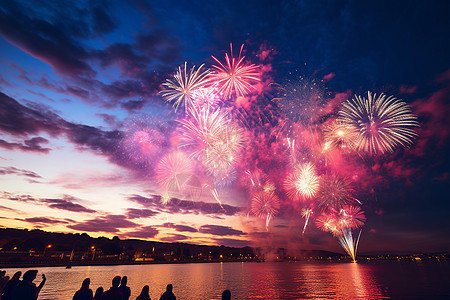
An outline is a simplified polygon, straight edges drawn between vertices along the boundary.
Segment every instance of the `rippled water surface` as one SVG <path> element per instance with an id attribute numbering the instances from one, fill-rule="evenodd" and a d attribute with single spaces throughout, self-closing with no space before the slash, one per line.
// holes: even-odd
<path id="1" fill-rule="evenodd" d="M 220 299 L 221 292 L 225 289 L 231 290 L 233 299 L 450 299 L 450 267 L 448 262 L 436 261 L 416 262 L 381 261 L 373 263 L 283 262 L 261 263 L 224 263 L 180 264 L 114 266 L 83 266 L 66 269 L 62 267 L 39 268 L 39 273 L 47 275 L 47 281 L 38 299 L 71 299 L 76 290 L 80 287 L 83 279 L 87 277 L 91 278 L 91 287 L 94 292 L 97 287 L 102 286 L 106 289 L 110 287 L 111 279 L 117 275 L 127 275 L 132 294 L 131 299 L 135 299 L 145 284 L 149 285 L 151 299 L 159 299 L 168 283 L 173 283 L 176 299 Z M 27 269 L 7 269 L 7 273 L 11 275 L 18 270 L 24 271 Z M 40 282 L 39 274 L 36 283 Z"/>

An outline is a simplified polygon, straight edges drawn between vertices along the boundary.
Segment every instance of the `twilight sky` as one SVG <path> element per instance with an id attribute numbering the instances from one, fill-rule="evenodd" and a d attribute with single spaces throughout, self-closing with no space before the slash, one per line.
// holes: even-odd
<path id="1" fill-rule="evenodd" d="M 420 124 L 416 130 L 418 137 L 409 149 L 398 149 L 392 154 L 346 157 L 346 162 L 330 159 L 326 168 L 351 178 L 367 218 L 360 240 L 360 253 L 376 253 L 390 251 L 450 251 L 449 134 L 448 117 L 450 113 L 450 2 L 444 1 L 242 1 L 131 1 L 127 4 L 116 1 L 0 1 L 0 225 L 7 227 L 34 228 L 62 232 L 86 232 L 90 235 L 234 246 L 260 246 L 265 248 L 316 249 L 343 252 L 334 237 L 311 224 L 302 237 L 304 220 L 299 213 L 300 205 L 291 201 L 280 191 L 281 208 L 266 230 L 264 221 L 251 214 L 249 190 L 245 188 L 245 170 L 263 170 L 280 187 L 287 169 L 278 165 L 287 151 L 285 141 L 267 139 L 278 124 L 275 116 L 277 89 L 271 87 L 308 86 L 315 82 L 329 104 L 322 107 L 327 113 L 316 122 L 326 124 L 335 115 L 341 102 L 356 95 L 367 95 L 367 91 L 394 95 L 410 105 Z M 263 80 L 252 97 L 236 100 L 243 114 L 253 121 L 255 115 L 247 110 L 250 104 L 263 103 L 258 119 L 261 129 L 249 120 L 247 139 L 249 143 L 233 181 L 217 188 L 225 209 L 216 202 L 202 177 L 188 194 L 171 194 L 172 200 L 167 204 L 161 204 L 162 190 L 155 178 L 155 169 L 162 157 L 177 148 L 177 131 L 185 109 L 177 111 L 160 96 L 161 85 L 182 64 L 210 67 L 215 63 L 211 55 L 224 62 L 224 55 L 230 51 L 231 42 L 236 55 L 241 44 L 245 44 L 245 63 L 259 65 Z M 150 127 L 150 141 L 135 142 L 136 132 Z M 301 145 L 307 138 L 296 137 Z"/>

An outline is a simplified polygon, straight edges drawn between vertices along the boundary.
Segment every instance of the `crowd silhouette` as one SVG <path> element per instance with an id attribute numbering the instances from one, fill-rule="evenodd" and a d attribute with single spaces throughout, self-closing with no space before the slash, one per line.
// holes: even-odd
<path id="1" fill-rule="evenodd" d="M 0 271 L 0 300 L 37 300 L 40 292 L 46 281 L 46 277 L 42 273 L 42 280 L 38 286 L 33 282 L 36 279 L 38 272 L 37 270 L 28 270 L 23 275 L 21 281 L 20 279 L 22 272 L 18 271 L 11 277 L 7 276 L 5 271 Z M 90 286 L 90 278 L 84 279 L 79 290 L 77 290 L 73 296 L 72 300 L 129 300 L 131 296 L 131 289 L 127 285 L 128 280 L 127 276 L 115 276 L 112 280 L 112 285 L 106 292 L 103 287 L 98 287 L 94 294 Z M 168 284 L 165 292 L 161 295 L 160 300 L 176 300 L 176 296 L 173 292 L 173 284 Z M 150 289 L 148 285 L 144 285 L 136 300 L 151 300 L 149 292 Z M 229 289 L 222 292 L 222 300 L 231 300 L 231 294 Z"/>

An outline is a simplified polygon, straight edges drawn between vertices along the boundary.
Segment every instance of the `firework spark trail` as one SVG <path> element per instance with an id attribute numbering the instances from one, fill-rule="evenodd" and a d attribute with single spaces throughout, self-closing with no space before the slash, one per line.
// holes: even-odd
<path id="1" fill-rule="evenodd" d="M 286 139 L 288 143 L 288 147 L 290 150 L 290 156 L 292 160 L 293 164 L 295 164 L 297 163 L 297 159 L 295 153 L 295 139 L 286 138 Z"/>
<path id="2" fill-rule="evenodd" d="M 339 243 L 350 256 L 355 263 L 356 261 L 356 253 L 361 233 L 359 233 L 358 238 L 354 239 L 352 235 L 352 228 L 357 228 L 362 226 L 366 218 L 360 208 L 352 206 L 348 206 L 338 212 L 334 211 L 329 213 L 322 213 L 316 220 L 316 226 L 324 231 L 332 233 L 337 238 Z"/>
<path id="3" fill-rule="evenodd" d="M 219 85 L 219 92 L 226 98 L 231 98 L 232 94 L 234 93 L 236 97 L 248 95 L 255 88 L 252 84 L 252 82 L 259 82 L 260 80 L 259 68 L 255 64 L 248 65 L 244 65 L 243 61 L 246 56 L 241 56 L 244 45 L 242 44 L 237 60 L 233 57 L 232 44 L 230 44 L 231 52 L 230 56 L 226 52 L 225 59 L 225 64 L 219 61 L 216 57 L 212 56 L 212 57 L 219 65 L 212 65 L 216 72 L 211 75 L 211 79 Z"/>
<path id="4" fill-rule="evenodd" d="M 163 86 L 166 88 L 160 92 L 160 93 L 167 102 L 173 102 L 176 111 L 181 104 L 185 105 L 186 112 L 189 107 L 193 107 L 195 93 L 210 83 L 210 70 L 202 70 L 204 65 L 201 65 L 196 71 L 195 66 L 191 68 L 189 72 L 187 70 L 187 62 L 185 62 L 184 67 L 179 67 L 172 79 L 167 79 Z"/>
<path id="5" fill-rule="evenodd" d="M 214 198 L 218 203 L 222 209 L 223 210 L 226 212 L 226 211 L 223 206 L 222 201 L 220 199 L 218 191 L 214 188 L 210 187 L 210 189 L 211 193 Z"/>
<path id="6" fill-rule="evenodd" d="M 398 146 L 408 147 L 417 135 L 414 128 L 419 126 L 417 121 L 417 117 L 413 115 L 409 106 L 404 102 L 392 96 L 386 97 L 383 93 L 378 96 L 368 91 L 368 99 L 356 95 L 353 100 L 348 100 L 343 104 L 338 116 L 339 121 L 352 127 L 358 134 L 356 141 L 356 149 L 373 154 L 392 152 Z"/>
<path id="7" fill-rule="evenodd" d="M 346 228 L 342 230 L 341 230 L 338 236 L 338 240 L 340 244 L 349 255 L 352 259 L 353 262 L 356 262 L 356 255 L 357 249 L 359 242 L 360 236 L 362 231 L 360 231 L 357 238 L 355 239 L 353 238 L 351 229 L 350 228 Z"/>
<path id="8" fill-rule="evenodd" d="M 309 208 L 303 208 L 301 212 L 302 217 L 306 218 L 305 219 L 305 223 L 302 231 L 302 235 L 304 235 L 306 229 L 310 218 L 313 213 L 313 210 Z"/>

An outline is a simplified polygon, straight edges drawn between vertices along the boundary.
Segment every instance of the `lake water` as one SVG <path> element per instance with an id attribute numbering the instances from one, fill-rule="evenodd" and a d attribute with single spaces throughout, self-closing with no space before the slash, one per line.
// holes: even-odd
<path id="1" fill-rule="evenodd" d="M 127 275 L 132 294 L 131 299 L 135 299 L 144 285 L 150 285 L 150 297 L 158 300 L 168 283 L 173 283 L 176 299 L 221 299 L 221 292 L 226 289 L 231 290 L 232 299 L 450 299 L 450 264 L 445 261 L 378 261 L 374 262 L 344 263 L 322 262 L 277 262 L 255 263 L 212 263 L 110 266 L 81 266 L 68 269 L 61 267 L 39 268 L 39 275 L 35 282 L 39 284 L 43 272 L 47 277 L 47 281 L 38 299 L 71 299 L 84 278 L 91 277 L 91 287 L 94 292 L 97 287 L 102 286 L 106 289 L 110 288 L 112 278 L 117 275 Z M 7 274 L 12 275 L 16 270 L 26 271 L 27 269 L 7 269 Z"/>

